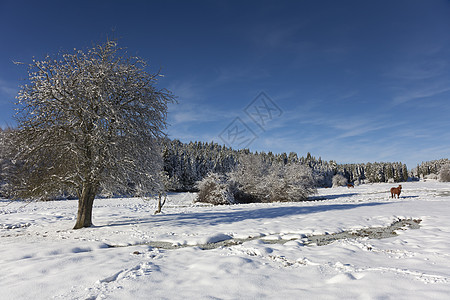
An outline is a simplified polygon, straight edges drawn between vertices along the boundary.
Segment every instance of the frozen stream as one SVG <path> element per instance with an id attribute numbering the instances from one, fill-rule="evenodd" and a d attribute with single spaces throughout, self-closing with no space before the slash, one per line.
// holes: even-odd
<path id="1" fill-rule="evenodd" d="M 399 235 L 395 232 L 398 230 L 419 229 L 421 220 L 419 219 L 401 219 L 394 222 L 389 226 L 383 227 L 374 227 L 337 233 L 306 236 L 301 239 L 304 245 L 314 245 L 321 246 L 326 245 L 338 240 L 345 239 L 355 239 L 359 238 L 378 239 L 393 237 Z M 197 247 L 203 250 L 207 250 L 216 249 L 222 247 L 228 247 L 242 244 L 249 241 L 258 240 L 258 239 L 268 244 L 284 244 L 289 241 L 295 240 L 297 239 L 266 239 L 264 237 L 253 237 L 242 239 L 233 238 L 227 235 L 222 235 L 217 237 L 217 241 L 209 243 L 196 245 L 179 245 L 168 242 L 155 241 L 134 245 L 129 245 L 125 246 L 121 245 L 108 245 L 108 247 L 127 247 L 141 245 L 145 245 L 160 249 L 169 250 L 191 247 Z M 140 254 L 137 250 L 135 254 Z"/>

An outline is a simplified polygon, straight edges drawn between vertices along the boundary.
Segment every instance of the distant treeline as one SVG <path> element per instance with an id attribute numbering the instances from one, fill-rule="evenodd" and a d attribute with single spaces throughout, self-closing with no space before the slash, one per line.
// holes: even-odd
<path id="1" fill-rule="evenodd" d="M 309 153 L 305 156 L 299 156 L 295 152 L 276 154 L 269 152 L 251 152 L 247 149 L 235 150 L 231 148 L 214 143 L 197 142 L 183 143 L 177 140 L 164 139 L 161 144 L 162 164 L 165 172 L 169 179 L 167 189 L 173 191 L 197 191 L 197 183 L 211 173 L 221 174 L 225 175 L 235 170 L 243 156 L 251 156 L 261 161 L 263 165 L 269 166 L 273 164 L 282 165 L 298 164 L 309 167 L 314 180 L 318 187 L 331 187 L 333 176 L 339 174 L 344 176 L 349 183 L 401 182 L 408 180 L 408 171 L 406 165 L 399 162 L 383 162 L 348 164 L 339 164 L 332 160 L 327 161 L 314 157 Z M 449 159 L 442 159 L 423 163 L 410 172 L 410 176 L 418 177 L 433 174 L 438 174 L 443 166 L 450 163 Z M 0 130 L 0 185 L 3 189 L 9 175 L 7 166 L 11 163 L 5 153 L 5 135 L 8 130 Z"/>
<path id="2" fill-rule="evenodd" d="M 450 160 L 448 159 L 438 159 L 440 160 L 435 160 L 431 161 L 423 162 L 414 169 L 412 170 L 412 174 L 417 177 L 424 177 L 428 175 L 438 175 L 440 172 L 443 166 L 450 164 Z"/>
<path id="3" fill-rule="evenodd" d="M 301 164 L 310 167 L 313 175 L 318 187 L 332 187 L 332 179 L 334 175 L 340 174 L 347 178 L 348 182 L 354 183 L 381 182 L 387 182 L 391 181 L 398 182 L 406 181 L 408 178 L 408 171 L 406 165 L 399 162 L 389 163 L 390 162 L 372 163 L 348 164 L 338 164 L 334 161 L 325 161 L 320 158 L 316 158 L 309 153 L 304 157 L 299 157 L 295 152 L 276 154 L 269 152 L 251 152 L 247 149 L 240 150 L 236 150 L 214 143 L 195 142 L 183 143 L 178 140 L 172 140 L 166 139 L 162 146 L 162 152 L 164 164 L 164 170 L 169 176 L 171 184 L 170 189 L 178 191 L 192 191 L 196 189 L 196 183 L 201 180 L 209 173 L 225 174 L 232 171 L 237 165 L 242 155 L 251 155 L 267 163 Z"/>

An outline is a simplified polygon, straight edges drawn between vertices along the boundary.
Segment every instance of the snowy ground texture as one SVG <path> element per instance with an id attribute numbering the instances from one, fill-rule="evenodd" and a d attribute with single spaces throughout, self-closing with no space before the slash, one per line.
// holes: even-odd
<path id="1" fill-rule="evenodd" d="M 5 200 L 0 203 L 0 299 L 281 299 L 450 299 L 450 183 L 428 182 L 403 183 L 401 199 L 390 199 L 388 192 L 392 184 L 361 185 L 352 189 L 342 188 L 320 189 L 315 202 L 258 204 L 213 207 L 193 204 L 194 193 L 171 194 L 162 214 L 154 215 L 156 200 L 144 201 L 138 198 L 124 199 L 99 199 L 94 202 L 94 227 L 75 231 L 71 229 L 74 224 L 77 202 L 72 200 L 39 203 L 9 202 Z M 384 239 L 342 239 L 324 246 L 306 245 L 306 236 L 355 230 L 371 227 L 382 227 L 402 218 L 421 219 L 420 229 L 397 230 L 398 236 Z M 236 245 L 224 245 L 211 250 L 201 250 L 203 244 L 249 238 L 258 237 Z M 176 249 L 156 248 L 154 242 L 167 242 L 160 245 L 177 245 Z"/>

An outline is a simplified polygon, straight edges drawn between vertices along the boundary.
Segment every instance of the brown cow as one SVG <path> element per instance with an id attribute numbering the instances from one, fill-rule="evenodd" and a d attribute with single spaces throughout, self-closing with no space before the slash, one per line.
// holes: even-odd
<path id="1" fill-rule="evenodd" d="M 391 198 L 395 198 L 395 196 L 396 194 L 398 199 L 399 198 L 401 191 L 402 187 L 400 184 L 399 186 L 395 188 L 396 187 L 391 188 L 390 193 L 391 191 Z"/>

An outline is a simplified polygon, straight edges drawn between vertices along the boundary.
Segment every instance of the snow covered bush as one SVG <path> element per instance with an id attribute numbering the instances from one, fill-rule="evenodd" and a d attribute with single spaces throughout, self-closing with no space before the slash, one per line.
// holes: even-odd
<path id="1" fill-rule="evenodd" d="M 232 186 L 228 180 L 225 175 L 214 173 L 210 173 L 202 180 L 198 182 L 197 186 L 199 190 L 197 198 L 194 202 L 199 202 L 208 203 L 216 205 L 227 204 L 235 204 L 234 194 L 233 196 Z"/>
<path id="2" fill-rule="evenodd" d="M 312 169 L 300 163 L 293 163 L 285 164 L 281 161 L 273 161 L 270 163 L 254 155 L 248 155 L 241 158 L 238 167 L 230 175 L 236 186 L 235 197 L 237 201 L 241 203 L 258 202 L 276 202 L 299 201 L 306 200 L 310 194 L 316 193 L 316 182 L 313 175 Z"/>
<path id="3" fill-rule="evenodd" d="M 450 182 L 450 164 L 445 164 L 441 169 L 439 175 L 439 180 L 443 182 Z"/>
<path id="4" fill-rule="evenodd" d="M 433 173 L 426 175 L 424 177 L 425 180 L 436 180 L 438 179 L 438 175 Z"/>
<path id="5" fill-rule="evenodd" d="M 309 195 L 316 192 L 315 183 L 311 168 L 305 166 L 300 164 L 290 164 L 286 165 L 282 164 L 276 164 L 271 167 L 269 174 L 266 178 L 267 195 L 266 198 L 269 202 L 303 201 L 307 199 Z"/>
<path id="6" fill-rule="evenodd" d="M 339 174 L 335 174 L 337 175 L 333 176 L 332 182 L 332 186 L 335 187 L 344 186 L 348 183 L 346 178 L 343 175 Z"/>
<path id="7" fill-rule="evenodd" d="M 260 202 L 266 197 L 266 184 L 264 180 L 269 173 L 270 164 L 266 161 L 256 155 L 250 154 L 240 156 L 238 166 L 230 174 L 230 179 L 237 184 L 235 196 L 237 202 L 242 203 Z"/>

